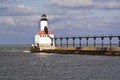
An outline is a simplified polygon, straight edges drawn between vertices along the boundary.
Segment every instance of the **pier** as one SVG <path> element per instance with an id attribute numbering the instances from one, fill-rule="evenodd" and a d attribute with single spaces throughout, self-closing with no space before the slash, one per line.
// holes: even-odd
<path id="1" fill-rule="evenodd" d="M 66 40 L 66 45 L 68 48 L 69 43 L 68 43 L 71 38 L 72 42 L 72 46 L 75 47 L 75 40 L 77 40 L 78 38 L 79 42 L 79 47 L 82 47 L 82 41 L 81 43 L 82 39 L 85 39 L 86 41 L 86 47 L 88 47 L 89 43 L 89 39 L 92 39 L 94 43 L 93 44 L 94 47 L 96 47 L 97 43 L 96 44 L 97 39 L 101 39 L 101 47 L 104 47 L 105 43 L 104 44 L 104 39 L 107 38 L 109 39 L 109 47 L 112 47 L 113 43 L 112 45 L 112 40 L 113 38 L 117 38 L 118 39 L 116 43 L 117 44 L 119 45 L 115 47 L 120 47 L 120 35 L 110 35 L 106 36 L 103 35 L 99 36 L 81 36 L 67 37 L 56 37 L 54 38 L 55 44 L 57 47 L 57 43 L 56 43 L 58 39 L 60 41 L 60 45 L 62 48 L 63 44 L 63 42 L 62 44 L 63 40 Z M 65 47 L 65 44 L 64 45 Z"/>
<path id="2" fill-rule="evenodd" d="M 53 37 L 55 38 L 50 40 L 54 40 L 55 44 L 55 49 L 47 49 L 40 51 L 39 50 L 37 47 L 37 52 L 42 52 L 53 53 L 68 54 L 80 54 L 95 55 L 116 55 L 114 56 L 118 55 L 117 56 L 119 55 L 120 57 L 120 35 L 112 35 L 104 36 L 106 35 L 103 35 L 99 36 L 77 36 L 69 37 L 71 36 L 61 37 Z M 113 42 L 112 44 L 112 39 L 114 39 L 114 37 L 117 41 L 115 46 Z M 104 41 L 107 37 L 108 40 L 106 44 Z M 91 39 L 93 43 L 89 43 L 89 40 Z M 84 40 L 85 44 L 83 46 L 82 40 Z M 97 40 L 100 40 L 98 41 L 100 42 L 98 46 Z M 76 44 L 76 40 L 78 41 Z M 64 40 L 64 45 L 63 43 Z M 69 41 L 70 40 L 72 41 Z M 106 45 L 107 44 L 107 47 Z"/>

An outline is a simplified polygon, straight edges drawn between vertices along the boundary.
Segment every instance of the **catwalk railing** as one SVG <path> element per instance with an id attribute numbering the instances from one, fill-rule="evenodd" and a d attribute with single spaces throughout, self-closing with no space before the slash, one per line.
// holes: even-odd
<path id="1" fill-rule="evenodd" d="M 104 36 L 106 35 L 103 35 L 99 36 L 73 36 L 59 37 L 55 37 L 54 40 L 56 47 L 58 45 L 57 42 L 57 40 L 61 41 L 59 43 L 61 44 L 59 44 L 62 48 L 63 44 L 63 40 L 66 40 L 66 42 L 64 46 L 66 45 L 68 47 L 70 45 L 69 40 L 72 39 L 72 45 L 74 48 L 76 44 L 75 41 L 77 38 L 79 41 L 79 47 L 82 47 L 82 41 L 81 43 L 82 39 L 85 39 L 86 41 L 86 43 L 85 43 L 88 48 L 89 43 L 89 39 L 92 39 L 94 43 L 93 44 L 94 47 L 98 46 L 97 45 L 96 40 L 97 42 L 98 37 L 101 41 L 101 47 L 104 47 L 105 43 L 104 44 L 104 39 L 107 38 L 109 39 L 109 47 L 112 47 L 113 43 L 112 45 L 112 40 L 113 38 L 117 38 L 117 42 L 115 42 L 119 45 L 117 46 L 120 47 L 120 35 L 112 35 Z"/>

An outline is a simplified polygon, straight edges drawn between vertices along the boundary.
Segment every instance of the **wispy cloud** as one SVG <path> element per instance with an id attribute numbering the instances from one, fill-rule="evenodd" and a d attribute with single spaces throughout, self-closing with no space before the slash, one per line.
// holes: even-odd
<path id="1" fill-rule="evenodd" d="M 107 1 L 99 0 L 50 0 L 48 3 L 48 5 L 56 5 L 58 7 L 64 7 L 69 8 L 69 7 L 73 8 L 86 9 L 120 9 L 120 1 L 118 0 L 105 0 Z"/>

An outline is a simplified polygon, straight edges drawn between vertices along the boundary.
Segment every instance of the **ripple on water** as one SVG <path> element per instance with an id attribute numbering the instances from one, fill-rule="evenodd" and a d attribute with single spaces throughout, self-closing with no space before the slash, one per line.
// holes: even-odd
<path id="1" fill-rule="evenodd" d="M 98 56 L 80 55 L 69 55 L 57 54 L 39 53 L 18 53 L 8 53 L 4 54 L 0 54 L 0 80 L 119 80 L 120 78 L 119 73 L 120 75 L 120 59 L 119 57 L 107 56 Z"/>

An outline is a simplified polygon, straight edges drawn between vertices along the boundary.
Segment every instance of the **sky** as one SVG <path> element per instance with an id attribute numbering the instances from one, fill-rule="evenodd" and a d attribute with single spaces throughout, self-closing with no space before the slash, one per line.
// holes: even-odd
<path id="1" fill-rule="evenodd" d="M 56 36 L 71 36 L 90 35 L 110 35 L 108 34 L 116 35 L 120 34 L 120 0 L 0 0 L 0 44 L 30 44 L 34 43 L 34 35 L 38 32 L 40 27 L 39 24 L 40 18 L 43 13 L 46 13 L 47 17 L 48 15 L 49 25 L 48 27 L 50 31 L 52 31 L 55 35 Z"/>

